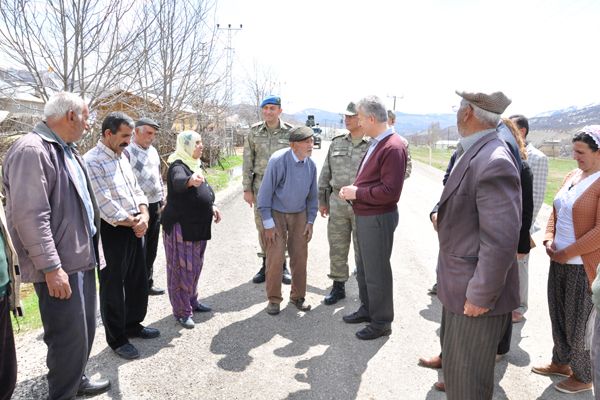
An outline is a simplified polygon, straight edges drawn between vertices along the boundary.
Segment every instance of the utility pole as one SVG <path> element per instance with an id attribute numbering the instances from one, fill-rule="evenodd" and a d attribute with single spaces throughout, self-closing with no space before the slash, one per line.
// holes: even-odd
<path id="1" fill-rule="evenodd" d="M 403 95 L 388 95 L 388 98 L 393 98 L 393 106 L 392 111 L 396 112 L 396 103 L 397 99 L 403 99 Z"/>
<path id="2" fill-rule="evenodd" d="M 226 96 L 225 101 L 227 106 L 232 106 L 233 94 L 232 69 L 234 49 L 232 45 L 232 36 L 234 31 L 238 31 L 242 30 L 242 24 L 239 24 L 239 28 L 237 27 L 232 27 L 232 24 L 228 24 L 227 27 L 223 27 L 219 24 L 217 24 L 217 30 L 227 30 L 226 65 Z"/>

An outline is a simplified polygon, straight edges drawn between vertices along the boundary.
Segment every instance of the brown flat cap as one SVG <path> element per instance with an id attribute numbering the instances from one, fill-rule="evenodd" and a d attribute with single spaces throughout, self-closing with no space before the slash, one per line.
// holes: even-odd
<path id="1" fill-rule="evenodd" d="M 457 94 L 470 103 L 484 110 L 501 115 L 512 102 L 503 92 L 496 92 L 489 94 L 483 93 L 463 92 L 456 91 Z"/>
<path id="2" fill-rule="evenodd" d="M 314 134 L 313 130 L 309 127 L 305 126 L 299 126 L 301 127 L 296 127 L 290 130 L 289 139 L 290 142 L 297 142 L 302 141 L 313 136 Z"/>

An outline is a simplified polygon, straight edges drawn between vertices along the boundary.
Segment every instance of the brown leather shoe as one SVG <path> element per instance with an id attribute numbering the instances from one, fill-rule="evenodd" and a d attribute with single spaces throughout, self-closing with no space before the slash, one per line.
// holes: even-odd
<path id="1" fill-rule="evenodd" d="M 441 392 L 445 392 L 445 383 L 443 382 L 435 382 L 434 385 L 433 385 L 436 390 Z"/>
<path id="2" fill-rule="evenodd" d="M 519 323 L 523 321 L 524 321 L 524 315 L 517 311 L 512 311 L 512 323 Z"/>
<path id="3" fill-rule="evenodd" d="M 555 385 L 555 389 L 559 391 L 564 393 L 573 394 L 582 392 L 592 390 L 592 383 L 584 383 L 578 380 L 572 376 L 571 376 Z"/>
<path id="4" fill-rule="evenodd" d="M 532 372 L 542 375 L 553 375 L 566 377 L 570 377 L 572 373 L 570 366 L 566 364 L 562 365 L 553 363 L 549 363 L 551 364 L 532 368 Z"/>
<path id="5" fill-rule="evenodd" d="M 435 357 L 427 358 L 419 358 L 419 360 L 418 365 L 427 368 L 435 369 L 439 369 L 442 368 L 442 358 L 439 356 L 433 356 Z"/>

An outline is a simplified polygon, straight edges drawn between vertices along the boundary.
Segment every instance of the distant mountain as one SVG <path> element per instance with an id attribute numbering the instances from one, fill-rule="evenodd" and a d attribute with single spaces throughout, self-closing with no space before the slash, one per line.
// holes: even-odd
<path id="1" fill-rule="evenodd" d="M 570 134 L 577 129 L 589 124 L 600 124 L 600 103 L 582 107 L 571 107 L 560 110 L 549 111 L 530 118 L 530 131 L 550 131 L 558 133 Z M 401 134 L 409 136 L 414 134 L 426 132 L 433 124 L 440 124 L 436 129 L 444 130 L 449 127 L 456 127 L 456 114 L 412 114 L 396 112 L 397 117 L 395 128 Z M 305 122 L 308 115 L 314 115 L 316 122 L 325 127 L 343 128 L 343 114 L 315 108 L 309 108 L 292 114 L 284 114 L 283 119 L 294 124 L 301 124 Z M 246 114 L 248 123 L 252 123 L 257 120 L 254 108 L 250 106 L 238 105 L 236 111 L 241 114 Z"/>
<path id="2" fill-rule="evenodd" d="M 395 127 L 398 132 L 402 134 L 409 135 L 427 130 L 432 124 L 439 123 L 441 129 L 456 125 L 456 116 L 453 114 L 424 114 L 424 115 L 396 112 L 396 122 Z M 306 121 L 308 115 L 314 115 L 316 122 L 323 126 L 343 127 L 343 114 L 313 108 L 309 108 L 291 115 L 296 121 Z"/>
<path id="3" fill-rule="evenodd" d="M 570 107 L 566 109 L 547 112 L 538 115 L 530 119 L 530 130 L 555 131 L 563 131 L 570 132 L 586 125 L 595 124 L 600 124 L 600 104 L 595 104 L 584 107 Z"/>

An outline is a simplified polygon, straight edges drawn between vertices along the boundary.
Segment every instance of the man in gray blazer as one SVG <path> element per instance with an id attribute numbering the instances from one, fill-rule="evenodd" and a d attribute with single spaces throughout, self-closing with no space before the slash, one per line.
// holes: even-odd
<path id="1" fill-rule="evenodd" d="M 496 92 L 491 94 L 456 92 L 462 99 L 457 115 L 457 126 L 461 137 L 457 151 L 457 159 L 441 195 L 437 219 L 439 240 L 438 277 L 438 296 L 443 305 L 442 334 L 443 370 L 448 400 L 491 399 L 493 395 L 495 357 L 498 344 L 511 319 L 511 313 L 519 304 L 519 290 L 516 254 L 521 222 L 521 195 L 519 171 L 514 158 L 502 140 L 498 138 L 496 129 L 500 116 L 511 102 L 502 92 Z"/>

